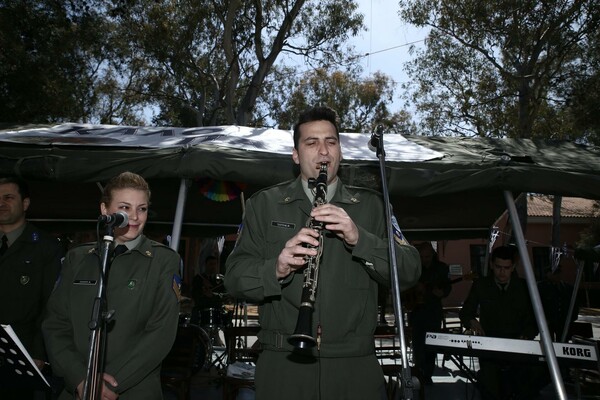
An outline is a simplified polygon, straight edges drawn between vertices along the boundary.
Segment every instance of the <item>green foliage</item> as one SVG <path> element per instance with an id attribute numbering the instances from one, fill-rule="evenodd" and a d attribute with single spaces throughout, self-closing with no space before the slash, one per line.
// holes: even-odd
<path id="1" fill-rule="evenodd" d="M 5 122 L 26 123 L 44 123 L 59 119 L 58 115 L 64 118 L 76 118 L 81 113 L 79 100 L 75 94 L 83 89 L 80 82 L 70 78 L 78 74 L 84 63 L 77 51 L 77 30 L 71 23 L 66 9 L 50 2 L 6 1 L 1 2 L 0 11 L 0 24 L 2 31 L 0 38 L 0 103 L 4 105 L 0 108 L 0 120 Z"/>
<path id="2" fill-rule="evenodd" d="M 596 246 L 600 245 L 600 222 L 595 222 L 590 225 L 581 231 L 579 239 L 577 243 L 576 242 L 576 247 L 582 249 L 591 249 Z"/>
<path id="3" fill-rule="evenodd" d="M 144 55 L 150 67 L 146 71 L 147 84 L 143 93 L 146 99 L 160 110 L 153 122 L 159 124 L 187 126 L 230 124 L 252 125 L 263 121 L 269 116 L 257 111 L 257 103 L 268 94 L 265 89 L 281 83 L 273 82 L 274 77 L 293 80 L 293 75 L 287 78 L 276 71 L 285 69 L 284 56 L 303 58 L 308 64 L 334 60 L 342 64 L 349 53 L 344 45 L 349 36 L 357 34 L 363 28 L 361 15 L 357 14 L 355 1 L 315 1 L 299 0 L 290 2 L 274 1 L 223 1 L 201 2 L 193 0 L 169 1 L 139 0 L 118 16 L 121 25 L 129 28 L 123 32 L 137 52 Z"/>
<path id="4" fill-rule="evenodd" d="M 417 84 L 409 88 L 418 111 L 423 117 L 422 129 L 432 134 L 454 134 L 488 136 L 580 138 L 584 130 L 578 124 L 582 122 L 574 112 L 565 115 L 566 102 L 577 93 L 568 89 L 581 83 L 584 76 L 575 74 L 593 56 L 597 58 L 598 48 L 585 50 L 585 45 L 598 30 L 600 0 L 545 1 L 439 0 L 400 1 L 402 19 L 421 27 L 426 26 L 432 29 L 424 50 L 415 52 L 416 58 L 408 64 L 407 71 Z M 586 80 L 597 73 L 597 69 L 586 72 Z M 580 95 L 580 104 L 586 103 Z"/>
<path id="5" fill-rule="evenodd" d="M 4 0 L 0 4 L 0 65 L 0 101 L 4 106 L 0 111 L 0 121 L 7 123 L 43 123 L 66 122 L 126 123 L 135 124 L 139 122 L 140 99 L 132 96 L 133 92 L 124 93 L 123 87 L 133 87 L 139 79 L 139 72 L 127 54 L 128 44 L 122 41 L 113 22 L 106 18 L 108 2 L 100 0 L 82 0 L 77 2 L 45 0 L 30 1 Z"/>
<path id="6" fill-rule="evenodd" d="M 327 105 L 335 109 L 340 116 L 341 122 L 340 130 L 350 132 L 372 132 L 377 125 L 381 124 L 389 131 L 400 133 L 411 133 L 408 122 L 409 116 L 405 113 L 391 113 L 388 108 L 393 99 L 395 85 L 390 77 L 378 72 L 365 79 L 360 78 L 360 70 L 345 71 L 331 71 L 325 68 L 320 68 L 308 72 L 303 75 L 295 87 L 271 95 L 272 107 L 275 113 L 273 117 L 282 129 L 290 129 L 293 125 L 298 114 L 310 107 L 318 104 Z"/>
<path id="7" fill-rule="evenodd" d="M 353 54 L 346 41 L 365 28 L 354 0 L 255 0 L 251 1 L 231 0 L 199 1 L 195 0 L 0 0 L 0 100 L 5 107 L 0 111 L 0 120 L 26 123 L 70 121 L 116 124 L 144 124 L 143 110 L 154 109 L 153 124 L 191 126 L 230 124 L 258 124 L 273 118 L 259 104 L 269 96 L 268 89 L 297 79 L 294 74 L 280 74 L 290 65 L 304 61 L 309 66 L 333 63 L 344 65 Z"/>

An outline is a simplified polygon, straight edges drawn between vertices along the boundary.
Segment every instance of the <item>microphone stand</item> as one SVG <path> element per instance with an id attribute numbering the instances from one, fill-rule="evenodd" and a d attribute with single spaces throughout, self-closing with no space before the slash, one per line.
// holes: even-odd
<path id="1" fill-rule="evenodd" d="M 383 139 L 383 126 L 379 125 L 373 134 L 369 143 L 369 147 L 375 150 L 379 161 L 381 175 L 383 199 L 385 206 L 389 253 L 393 303 L 398 336 L 400 344 L 402 367 L 400 375 L 401 395 L 401 399 L 413 399 L 414 391 L 420 388 L 418 378 L 412 376 L 406 350 L 407 347 L 403 329 L 404 325 L 400 293 L 400 286 L 398 276 L 398 268 L 396 260 L 395 242 L 392 223 L 392 214 L 387 183 L 385 164 L 385 153 Z"/>
<path id="2" fill-rule="evenodd" d="M 97 296 L 94 300 L 91 318 L 88 326 L 91 332 L 88 354 L 88 360 L 86 378 L 84 383 L 82 400 L 91 400 L 100 399 L 103 381 L 106 341 L 106 328 L 114 314 L 114 310 L 107 311 L 106 292 L 106 284 L 109 261 L 108 257 L 111 245 L 114 241 L 114 227 L 112 223 L 108 223 L 106 228 L 101 249 L 101 268 L 99 280 Z"/>

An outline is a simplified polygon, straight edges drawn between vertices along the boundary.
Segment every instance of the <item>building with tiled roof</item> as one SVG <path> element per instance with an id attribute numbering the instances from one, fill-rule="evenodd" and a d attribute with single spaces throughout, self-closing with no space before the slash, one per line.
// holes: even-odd
<path id="1" fill-rule="evenodd" d="M 561 202 L 561 219 L 572 218 L 578 218 L 587 219 L 600 217 L 600 201 L 582 198 L 566 197 L 562 197 Z M 554 196 L 542 195 L 528 195 L 528 217 L 533 218 L 541 218 L 552 217 L 553 213 L 553 202 Z"/>
<path id="2" fill-rule="evenodd" d="M 600 223 L 600 201 L 582 198 L 562 197 L 561 201 L 560 224 L 556 227 L 552 226 L 553 214 L 553 196 L 530 194 L 527 200 L 528 215 L 526 228 L 524 234 L 532 266 L 537 279 L 541 279 L 546 271 L 551 265 L 552 244 L 553 230 L 558 229 L 560 251 L 565 253 L 561 255 L 560 262 L 562 269 L 562 277 L 568 282 L 572 282 L 575 278 L 577 266 L 573 257 L 574 250 L 582 232 L 593 224 Z M 471 239 L 444 241 L 437 241 L 437 247 L 440 259 L 451 266 L 451 278 L 455 280 L 458 275 L 469 276 L 481 274 L 485 250 L 491 238 L 486 240 L 482 239 Z M 490 233 L 493 237 L 494 247 L 509 242 L 512 228 L 506 212 L 497 220 L 495 233 L 491 228 Z M 462 304 L 471 284 L 467 279 L 453 285 L 451 293 L 444 301 L 445 306 L 456 306 Z M 520 275 L 524 276 L 520 266 Z"/>

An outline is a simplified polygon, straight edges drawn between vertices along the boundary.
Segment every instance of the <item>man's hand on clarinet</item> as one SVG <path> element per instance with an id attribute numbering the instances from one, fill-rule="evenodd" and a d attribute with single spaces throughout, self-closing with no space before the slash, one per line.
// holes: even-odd
<path id="1" fill-rule="evenodd" d="M 316 247 L 319 245 L 319 233 L 313 229 L 304 227 L 293 237 L 286 242 L 285 246 L 280 253 L 277 260 L 276 273 L 277 279 L 281 279 L 284 278 L 305 265 L 306 261 L 306 256 L 316 256 L 317 252 L 316 248 L 305 247 L 304 243 Z"/>
<path id="2" fill-rule="evenodd" d="M 343 240 L 349 245 L 353 246 L 357 244 L 359 237 L 359 232 L 357 226 L 344 209 L 329 203 L 314 208 L 311 212 L 311 217 L 315 218 L 317 221 L 325 223 L 325 229 L 335 234 Z"/>

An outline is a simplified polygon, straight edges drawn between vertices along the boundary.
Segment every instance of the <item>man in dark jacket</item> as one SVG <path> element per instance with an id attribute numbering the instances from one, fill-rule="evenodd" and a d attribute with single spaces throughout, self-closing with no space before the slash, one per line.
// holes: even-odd
<path id="1" fill-rule="evenodd" d="M 374 333 L 377 323 L 378 283 L 390 285 L 390 267 L 384 204 L 379 194 L 373 191 L 344 185 L 337 176 L 341 155 L 336 111 L 319 106 L 302 114 L 294 129 L 293 161 L 300 166 L 300 176 L 295 180 L 258 192 L 247 201 L 243 227 L 236 246 L 226 262 L 225 287 L 232 296 L 259 303 L 259 318 L 261 329 L 258 335 L 263 351 L 259 357 L 256 372 L 256 397 L 262 400 L 278 399 L 376 399 L 385 398 L 385 383 L 382 371 L 374 352 Z M 315 299 L 306 329 L 316 342 L 314 347 L 298 349 L 288 342 L 298 320 L 307 257 L 317 260 L 319 271 Z M 417 250 L 404 241 L 398 240 L 395 245 L 400 285 L 405 289 L 415 284 L 420 274 L 420 262 Z M 326 202 L 313 207 L 316 189 L 309 187 L 309 180 L 322 174 L 324 164 L 327 172 Z M 314 228 L 322 223 L 321 234 Z"/>
<path id="2" fill-rule="evenodd" d="M 494 249 L 491 255 L 490 266 L 493 273 L 474 282 L 459 314 L 462 324 L 474 334 L 478 335 L 504 338 L 532 340 L 537 334 L 537 328 L 534 317 L 526 281 L 518 277 L 515 271 L 516 253 L 514 248 L 509 246 L 501 246 Z M 489 360 L 484 357 L 479 358 L 480 365 L 479 380 L 483 398 L 498 399 L 522 395 L 526 388 L 527 384 L 524 372 L 511 363 Z M 477 317 L 477 311 L 479 307 L 479 321 Z"/>
<path id="3" fill-rule="evenodd" d="M 26 221 L 26 212 L 31 202 L 28 185 L 22 180 L 11 177 L 0 178 L 0 319 L 0 323 L 11 326 L 38 368 L 43 369 L 47 359 L 41 329 L 41 323 L 45 306 L 59 274 L 62 252 L 58 239 L 42 231 Z M 24 388 L 14 388 L 21 385 L 15 377 L 0 376 L 0 398 L 10 398 L 7 387 L 12 386 L 19 394 L 18 398 L 24 398 L 31 395 L 30 383 L 22 382 Z"/>

